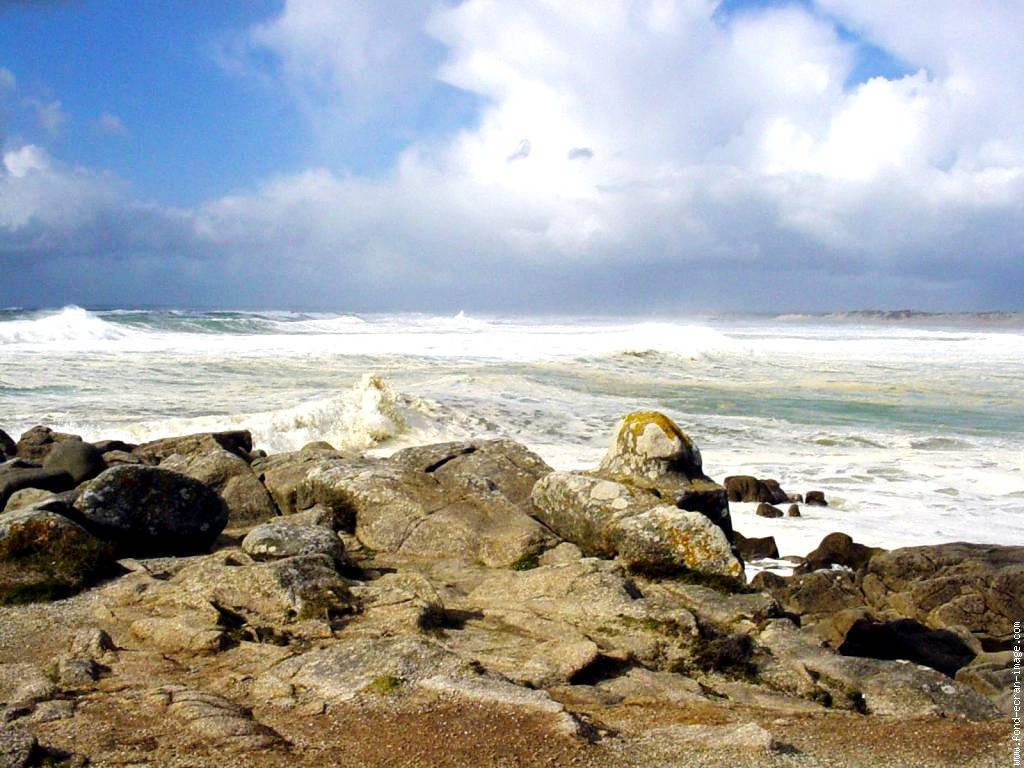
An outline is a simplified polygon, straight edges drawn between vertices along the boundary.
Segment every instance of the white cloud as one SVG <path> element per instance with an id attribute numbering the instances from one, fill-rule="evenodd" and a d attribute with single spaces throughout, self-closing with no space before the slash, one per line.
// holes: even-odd
<path id="1" fill-rule="evenodd" d="M 0 235 L 16 235 L 19 242 L 29 242 L 31 238 L 41 238 L 47 242 L 52 236 L 61 239 L 74 228 L 91 222 L 123 204 L 123 185 L 111 176 L 82 169 L 64 167 L 52 159 L 44 148 L 28 144 L 17 149 L 3 152 L 2 167 L 7 173 L 0 173 Z"/>
<path id="2" fill-rule="evenodd" d="M 3 67 L 0 67 L 0 92 L 7 90 L 14 90 L 16 86 L 16 79 L 13 73 L 9 70 Z"/>
<path id="3" fill-rule="evenodd" d="M 128 136 L 128 131 L 121 118 L 114 114 L 107 112 L 103 112 L 100 116 L 93 121 L 92 125 L 94 131 L 97 135 L 111 137 L 122 138 Z"/>
<path id="4" fill-rule="evenodd" d="M 1020 233 L 1024 219 L 1024 56 L 1018 36 L 1020 10 L 991 2 L 907 4 L 820 0 L 826 16 L 795 6 L 747 10 L 722 23 L 713 0 L 611 0 L 582 4 L 469 0 L 457 4 L 287 1 L 280 16 L 248 32 L 247 45 L 272 55 L 273 70 L 327 142 L 346 142 L 357 122 L 366 133 L 388 129 L 395 114 L 421 97 L 433 77 L 478 97 L 478 120 L 446 138 L 411 142 L 387 172 L 370 178 L 318 167 L 280 176 L 169 219 L 191 249 L 258 262 L 292 287 L 392 303 L 441 303 L 469 295 L 481 301 L 560 303 L 563 291 L 605 306 L 643 306 L 646 293 L 682 298 L 702 290 L 710 303 L 748 309 L 768 300 L 807 308 L 894 297 L 903 289 L 935 305 L 955 282 L 947 307 L 966 297 L 982 303 L 1022 274 Z M 843 87 L 855 65 L 856 45 L 835 29 L 833 17 L 908 63 L 914 74 Z M 836 274 L 852 293 L 821 289 Z"/>
<path id="5" fill-rule="evenodd" d="M 26 98 L 23 103 L 34 112 L 37 123 L 51 138 L 58 135 L 68 119 L 62 108 L 61 102 L 56 100 L 46 102 L 32 98 Z"/>

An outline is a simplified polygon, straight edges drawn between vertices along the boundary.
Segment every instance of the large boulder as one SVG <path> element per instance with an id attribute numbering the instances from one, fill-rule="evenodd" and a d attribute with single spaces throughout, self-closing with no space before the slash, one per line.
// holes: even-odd
<path id="1" fill-rule="evenodd" d="M 987 651 L 1009 650 L 1013 644 L 1013 622 L 1024 616 L 1024 547 L 971 544 L 962 542 L 900 549 L 875 554 L 866 565 L 859 582 L 870 606 L 882 611 L 888 611 L 916 620 L 933 629 L 966 629 L 976 637 Z"/>
<path id="2" fill-rule="evenodd" d="M 694 571 L 743 582 L 743 566 L 734 555 L 723 531 L 704 515 L 661 503 L 653 494 L 613 481 L 575 473 L 553 472 L 537 482 L 532 492 L 537 518 L 562 538 L 572 541 L 588 556 L 617 557 L 631 570 L 651 575 L 668 575 L 685 571 Z"/>
<path id="3" fill-rule="evenodd" d="M 35 426 L 22 434 L 16 445 L 16 455 L 20 458 L 36 462 L 42 462 L 53 448 L 59 443 L 70 441 L 81 441 L 81 436 L 56 432 L 46 426 Z"/>
<path id="4" fill-rule="evenodd" d="M 637 486 L 655 493 L 666 503 L 672 503 L 684 510 L 701 512 L 722 529 L 731 544 L 733 535 L 725 489 L 703 474 L 701 453 L 690 438 L 668 417 L 657 411 L 636 411 L 625 416 L 618 424 L 612 436 L 608 451 L 594 474 L 604 478 Z"/>
<path id="5" fill-rule="evenodd" d="M 228 517 L 227 507 L 216 493 L 197 480 L 169 470 L 139 465 L 123 465 L 108 469 L 93 481 L 75 502 L 75 506 L 89 528 L 102 538 L 115 542 L 121 554 L 133 556 L 160 555 L 183 555 L 208 551 L 226 524 Z"/>
<path id="6" fill-rule="evenodd" d="M 296 494 L 309 507 L 319 505 L 334 511 L 339 521 L 353 521 L 358 540 L 374 550 L 424 558 L 451 558 L 477 560 L 489 566 L 506 566 L 555 544 L 553 536 L 531 516 L 536 512 L 529 494 L 536 480 L 552 470 L 538 457 L 519 444 L 507 440 L 441 444 L 403 450 L 387 459 L 325 464 L 312 469 Z"/>
<path id="7" fill-rule="evenodd" d="M 112 548 L 94 537 L 77 524 L 57 513 L 33 508 L 0 514 L 0 603 L 21 602 L 60 598 L 73 594 L 102 576 L 112 565 Z"/>
<path id="8" fill-rule="evenodd" d="M 67 440 L 56 444 L 49 452 L 43 462 L 43 469 L 50 471 L 62 471 L 70 475 L 76 485 L 95 477 L 108 468 L 102 452 L 90 443 L 74 440 Z"/>
<path id="9" fill-rule="evenodd" d="M 251 524 L 277 516 L 279 512 L 272 498 L 245 460 L 238 455 L 222 448 L 218 445 L 207 445 L 207 450 L 186 454 L 172 453 L 159 463 L 160 468 L 175 471 L 198 480 L 217 492 L 227 505 L 229 516 L 229 525 L 238 526 Z"/>

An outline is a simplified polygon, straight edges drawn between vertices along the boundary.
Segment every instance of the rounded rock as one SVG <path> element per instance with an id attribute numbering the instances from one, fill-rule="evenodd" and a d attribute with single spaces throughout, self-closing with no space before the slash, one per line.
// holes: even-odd
<path id="1" fill-rule="evenodd" d="M 117 544 L 122 554 L 132 556 L 186 555 L 207 552 L 227 523 L 228 511 L 222 499 L 203 483 L 173 471 L 142 465 L 120 465 L 107 470 L 95 479 L 75 503 L 85 522 L 96 534 Z"/>
<path id="2" fill-rule="evenodd" d="M 260 525 L 252 529 L 242 541 L 242 549 L 255 560 L 269 560 L 304 555 L 323 554 L 329 556 L 338 564 L 344 560 L 344 548 L 342 542 L 331 529 L 321 526 L 297 524 L 292 522 L 275 521 Z"/>

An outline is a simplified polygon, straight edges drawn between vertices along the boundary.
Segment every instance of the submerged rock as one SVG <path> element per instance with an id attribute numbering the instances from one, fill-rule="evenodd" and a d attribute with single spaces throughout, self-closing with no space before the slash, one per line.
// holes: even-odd
<path id="1" fill-rule="evenodd" d="M 739 476 L 728 476 L 723 480 L 729 502 L 760 502 L 772 504 L 779 504 L 790 501 L 789 495 L 781 489 L 778 481 L 771 479 L 761 479 L 751 476 L 743 475 Z"/>
<path id="2" fill-rule="evenodd" d="M 762 517 L 769 518 L 779 518 L 783 517 L 782 511 L 768 503 L 760 503 L 756 509 L 755 514 Z"/>
<path id="3" fill-rule="evenodd" d="M 849 535 L 842 533 L 832 533 L 824 537 L 818 547 L 808 555 L 804 562 L 794 569 L 794 575 L 810 573 L 817 570 L 829 569 L 836 565 L 845 567 L 858 572 L 877 554 L 886 551 L 880 548 L 873 548 L 854 542 Z"/>
<path id="4" fill-rule="evenodd" d="M 804 503 L 810 506 L 828 506 L 828 503 L 822 491 L 812 490 L 805 493 Z"/>
<path id="5" fill-rule="evenodd" d="M 220 497 L 204 484 L 190 477 L 164 469 L 139 465 L 122 465 L 107 470 L 94 480 L 73 505 L 81 514 L 87 526 L 101 537 L 115 543 L 122 554 L 135 556 L 168 555 L 185 555 L 208 551 L 228 520 L 228 511 Z"/>
<path id="6" fill-rule="evenodd" d="M 746 537 L 738 532 L 734 532 L 734 544 L 742 559 L 746 561 L 768 558 L 779 559 L 779 551 L 774 537 Z"/>

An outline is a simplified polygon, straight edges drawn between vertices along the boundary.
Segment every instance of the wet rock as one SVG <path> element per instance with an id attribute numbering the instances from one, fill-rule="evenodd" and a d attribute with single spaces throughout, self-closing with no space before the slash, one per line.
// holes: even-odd
<path id="1" fill-rule="evenodd" d="M 16 445 L 16 455 L 20 458 L 35 462 L 42 462 L 58 443 L 69 441 L 81 441 L 81 436 L 56 432 L 46 426 L 35 426 L 22 434 Z"/>
<path id="2" fill-rule="evenodd" d="M 778 481 L 771 479 L 762 480 L 752 476 L 740 475 L 742 476 L 728 476 L 723 480 L 729 502 L 762 502 L 772 504 L 786 503 L 790 498 L 780 487 Z"/>
<path id="3" fill-rule="evenodd" d="M 331 529 L 322 526 L 300 525 L 292 522 L 275 521 L 254 527 L 242 541 L 242 549 L 255 560 L 269 560 L 301 555 L 322 554 L 331 558 L 336 564 L 344 563 L 344 548 L 340 539 Z"/>
<path id="4" fill-rule="evenodd" d="M 734 543 L 742 559 L 747 562 L 764 558 L 779 559 L 779 551 L 774 537 L 748 538 L 738 532 L 734 532 Z"/>
<path id="5" fill-rule="evenodd" d="M 603 478 L 649 490 L 665 502 L 674 504 L 683 510 L 700 512 L 721 528 L 731 544 L 733 535 L 725 489 L 703 474 L 701 453 L 690 438 L 666 415 L 653 411 L 636 411 L 625 416 L 614 430 L 608 451 L 594 474 Z"/>
<path id="6" fill-rule="evenodd" d="M 43 469 L 53 472 L 65 472 L 70 475 L 75 485 L 94 478 L 107 468 L 102 452 L 91 444 L 77 440 L 68 440 L 54 445 L 43 462 Z"/>
<path id="7" fill-rule="evenodd" d="M 181 474 L 164 469 L 146 466 L 123 465 L 111 468 L 102 473 L 75 502 L 75 506 L 91 529 L 103 538 L 114 542 L 122 554 L 136 556 L 159 555 L 184 555 L 207 551 L 225 526 L 228 518 L 227 508 L 221 498 L 203 483 Z"/>
<path id="8" fill-rule="evenodd" d="M 804 503 L 810 506 L 828 506 L 827 501 L 822 491 L 813 490 L 806 493 L 804 499 Z"/>
<path id="9" fill-rule="evenodd" d="M 787 517 L 801 517 L 800 507 L 796 504 L 791 504 L 787 511 Z"/>
<path id="10" fill-rule="evenodd" d="M 617 557 L 629 567 L 643 573 L 667 575 L 685 570 L 691 570 L 740 581 L 744 579 L 742 566 L 734 555 L 723 531 L 704 515 L 659 503 L 656 496 L 614 481 L 573 473 L 553 472 L 537 482 L 532 492 L 537 518 L 561 537 L 574 543 L 588 556 Z"/>
<path id="11" fill-rule="evenodd" d="M 857 571 L 861 570 L 874 555 L 886 551 L 880 548 L 873 548 L 854 542 L 849 535 L 841 533 L 832 533 L 823 538 L 818 547 L 808 555 L 804 562 L 793 570 L 795 575 L 804 574 L 823 569 L 829 569 L 836 564 Z"/>
<path id="12" fill-rule="evenodd" d="M 363 544 L 375 550 L 423 558 L 452 558 L 478 560 L 491 567 L 504 567 L 554 544 L 554 537 L 534 519 L 530 492 L 537 479 L 551 470 L 545 463 L 525 448 L 509 440 L 441 444 L 403 450 L 387 459 L 315 467 L 297 493 L 310 506 L 321 505 L 354 519 L 356 535 Z"/>
<path id="13" fill-rule="evenodd" d="M 756 509 L 756 515 L 768 518 L 779 518 L 783 517 L 783 512 L 777 508 L 767 503 L 760 503 Z"/>
<path id="14" fill-rule="evenodd" d="M 173 453 L 160 461 L 160 468 L 175 471 L 198 480 L 212 489 L 224 500 L 228 510 L 228 524 L 234 526 L 246 525 L 276 517 L 279 512 L 269 493 L 243 458 L 216 445 L 207 445 L 205 449 L 188 454 Z M 211 435 L 208 443 L 214 442 Z"/>
<path id="15" fill-rule="evenodd" d="M 863 617 L 851 626 L 838 650 L 842 655 L 884 659 L 902 659 L 929 667 L 951 677 L 955 676 L 958 670 L 971 662 L 976 655 L 957 634 L 946 630 L 931 630 L 915 620 L 904 619 L 888 622 L 878 622 Z"/>
<path id="16" fill-rule="evenodd" d="M 933 629 L 952 629 L 965 628 L 976 637 L 987 651 L 1009 650 L 1013 645 L 1012 626 L 1024 613 L 1024 547 L 952 543 L 899 549 L 875 554 L 867 564 L 861 579 L 861 587 L 871 607 L 916 620 Z"/>
<path id="17" fill-rule="evenodd" d="M 218 695 L 179 685 L 169 685 L 152 692 L 148 698 L 151 703 L 165 710 L 168 715 L 178 721 L 206 743 L 229 749 L 241 751 L 261 750 L 285 746 L 285 740 L 272 729 L 254 719 L 251 712 Z"/>
<path id="18" fill-rule="evenodd" d="M 34 508 L 0 514 L 0 603 L 15 603 L 62 598 L 75 593 L 107 573 L 113 564 L 111 548 L 62 515 Z"/>

